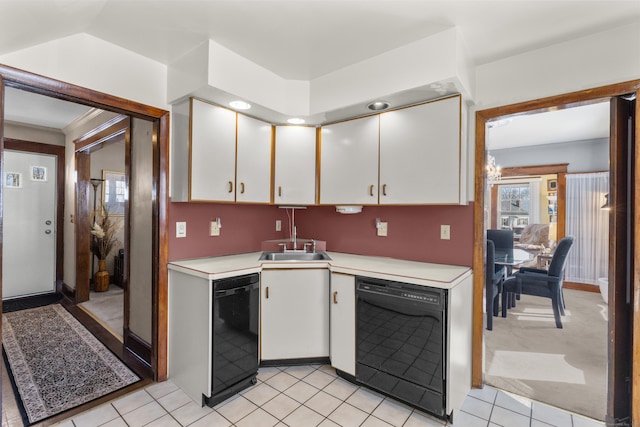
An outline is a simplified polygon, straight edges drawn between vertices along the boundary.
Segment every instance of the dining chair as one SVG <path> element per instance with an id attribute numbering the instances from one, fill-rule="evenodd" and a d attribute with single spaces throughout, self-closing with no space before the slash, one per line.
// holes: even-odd
<path id="1" fill-rule="evenodd" d="M 499 303 L 498 299 L 502 292 L 502 285 L 504 278 L 504 267 L 501 266 L 496 272 L 495 257 L 495 247 L 493 241 L 487 239 L 487 249 L 485 273 L 485 304 L 487 320 L 487 330 L 492 330 L 493 322 L 493 317 L 498 315 L 499 309 Z"/>
<path id="2" fill-rule="evenodd" d="M 514 234 L 513 230 L 493 229 L 487 229 L 487 240 L 491 240 L 494 244 L 496 250 L 501 251 L 512 251 L 514 248 Z M 507 274 L 511 275 L 512 271 L 512 267 L 508 266 L 507 270 Z"/>
<path id="3" fill-rule="evenodd" d="M 562 289 L 564 272 L 565 267 L 568 254 L 574 242 L 574 237 L 567 236 L 561 239 L 554 253 L 550 264 L 548 270 L 538 269 L 523 267 L 512 276 L 505 280 L 503 284 L 502 295 L 502 317 L 506 317 L 508 308 L 512 308 L 516 305 L 515 298 L 515 293 L 550 298 L 552 303 L 552 307 L 557 328 L 563 328 L 560 315 L 564 316 L 565 303 Z"/>

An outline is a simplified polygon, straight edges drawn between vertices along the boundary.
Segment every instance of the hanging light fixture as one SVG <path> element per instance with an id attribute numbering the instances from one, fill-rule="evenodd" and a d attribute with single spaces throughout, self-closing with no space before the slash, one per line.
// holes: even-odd
<path id="1" fill-rule="evenodd" d="M 501 170 L 500 166 L 496 166 L 495 158 L 491 154 L 487 154 L 486 173 L 487 171 L 487 183 L 493 186 L 497 182 L 501 181 Z"/>

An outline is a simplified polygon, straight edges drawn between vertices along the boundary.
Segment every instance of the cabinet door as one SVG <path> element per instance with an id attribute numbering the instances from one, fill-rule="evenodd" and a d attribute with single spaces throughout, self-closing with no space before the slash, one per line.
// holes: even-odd
<path id="1" fill-rule="evenodd" d="M 292 270 L 263 270 L 261 278 L 261 360 L 270 360 L 329 357 L 329 274 L 327 269 L 307 270 L 302 268 Z"/>
<path id="2" fill-rule="evenodd" d="M 268 123 L 238 114 L 237 139 L 236 193 L 236 201 L 241 202 L 269 203 L 271 195 L 271 152 L 272 126 Z"/>
<path id="3" fill-rule="evenodd" d="M 377 115 L 326 126 L 322 128 L 321 139 L 320 204 L 378 204 L 378 131 L 379 119 Z"/>
<path id="4" fill-rule="evenodd" d="M 355 311 L 355 277 L 338 273 L 331 273 L 330 330 L 330 357 L 332 366 L 342 371 L 355 376 L 356 355 L 355 352 L 355 330 L 356 326 Z"/>
<path id="5" fill-rule="evenodd" d="M 443 100 L 432 102 L 418 106 L 380 114 L 380 204 L 451 204 L 460 202 L 460 188 L 461 134 L 460 130 L 461 104 L 460 95 Z"/>
<path id="6" fill-rule="evenodd" d="M 274 204 L 288 204 L 311 205 L 315 204 L 316 174 L 316 129 L 311 127 L 291 126 L 280 126 L 276 128 L 275 157 L 275 173 Z"/>
<path id="7" fill-rule="evenodd" d="M 236 112 L 193 99 L 191 117 L 190 176 L 190 200 L 219 201 L 234 201 L 236 142 Z"/>

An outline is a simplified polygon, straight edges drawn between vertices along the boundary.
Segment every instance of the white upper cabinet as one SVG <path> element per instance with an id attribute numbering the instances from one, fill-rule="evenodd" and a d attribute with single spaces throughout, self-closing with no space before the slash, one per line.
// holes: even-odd
<path id="1" fill-rule="evenodd" d="M 378 204 L 378 139 L 379 115 L 373 116 L 330 125 L 322 127 L 321 134 L 320 189 L 320 204 Z"/>
<path id="2" fill-rule="evenodd" d="M 417 106 L 380 114 L 380 204 L 460 204 L 461 140 L 461 96 L 454 97 Z"/>
<path id="3" fill-rule="evenodd" d="M 314 205 L 316 200 L 316 129 L 311 127 L 291 126 L 277 126 L 276 130 L 275 143 L 275 169 L 274 192 L 274 204 Z"/>
<path id="4" fill-rule="evenodd" d="M 193 98 L 191 110 L 190 178 L 190 200 L 199 201 L 234 201 L 235 197 L 236 118 L 236 113 L 232 111 L 194 99 Z"/>
<path id="5" fill-rule="evenodd" d="M 271 124 L 254 119 L 224 108 L 196 99 L 192 99 L 173 107 L 173 129 L 171 171 L 172 188 L 171 195 L 173 201 L 206 201 L 260 203 L 271 203 L 271 171 L 272 129 Z"/>
<path id="6" fill-rule="evenodd" d="M 270 203 L 271 194 L 271 153 L 272 125 L 243 115 L 238 113 L 237 122 L 237 155 L 236 178 L 236 202 Z"/>

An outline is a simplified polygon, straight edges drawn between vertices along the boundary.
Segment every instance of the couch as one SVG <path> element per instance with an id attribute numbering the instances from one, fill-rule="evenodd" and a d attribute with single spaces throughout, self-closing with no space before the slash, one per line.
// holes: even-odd
<path id="1" fill-rule="evenodd" d="M 514 247 L 522 249 L 532 253 L 537 254 L 545 248 L 549 246 L 549 224 L 530 224 L 524 228 L 520 236 L 519 241 L 514 243 Z"/>
<path id="2" fill-rule="evenodd" d="M 533 260 L 522 265 L 526 267 L 537 267 L 537 255 L 541 253 L 545 248 L 549 247 L 549 224 L 530 224 L 525 227 L 522 232 L 518 242 L 514 242 L 514 248 L 522 249 L 533 254 L 534 256 Z"/>

